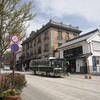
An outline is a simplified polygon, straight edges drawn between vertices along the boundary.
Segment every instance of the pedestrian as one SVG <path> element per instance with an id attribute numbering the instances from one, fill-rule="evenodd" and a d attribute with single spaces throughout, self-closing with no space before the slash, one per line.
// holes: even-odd
<path id="1" fill-rule="evenodd" d="M 25 68 L 23 64 L 22 66 L 22 71 L 26 72 L 25 71 Z"/>

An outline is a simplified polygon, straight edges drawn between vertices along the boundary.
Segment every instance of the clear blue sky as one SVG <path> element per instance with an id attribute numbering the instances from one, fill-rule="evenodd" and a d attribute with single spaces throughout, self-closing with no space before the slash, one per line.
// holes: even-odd
<path id="1" fill-rule="evenodd" d="M 37 14 L 35 18 L 31 21 L 28 23 L 30 23 L 30 27 L 28 28 L 27 32 L 29 35 L 32 30 L 35 31 L 37 29 L 41 28 L 42 26 L 43 25 L 47 23 L 50 19 L 54 19 L 52 20 L 59 22 L 63 22 L 65 24 L 70 24 L 74 26 L 78 26 L 81 31 L 82 29 L 83 33 L 84 33 L 92 30 L 98 28 L 100 28 L 100 0 L 33 0 L 34 2 L 35 8 L 31 11 L 34 12 Z M 27 1 L 25 0 L 24 0 L 22 1 Z"/>

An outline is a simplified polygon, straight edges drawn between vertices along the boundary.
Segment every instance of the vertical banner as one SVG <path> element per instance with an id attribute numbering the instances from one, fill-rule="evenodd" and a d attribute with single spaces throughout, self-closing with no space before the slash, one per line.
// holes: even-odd
<path id="1" fill-rule="evenodd" d="M 93 56 L 92 58 L 93 70 L 93 71 L 97 71 L 97 67 L 96 60 L 96 56 Z"/>

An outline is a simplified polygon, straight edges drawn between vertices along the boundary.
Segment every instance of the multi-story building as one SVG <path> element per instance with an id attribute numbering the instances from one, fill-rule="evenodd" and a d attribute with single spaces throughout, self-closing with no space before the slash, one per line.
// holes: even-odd
<path id="1" fill-rule="evenodd" d="M 15 54 L 15 59 L 14 59 L 16 63 L 15 64 L 16 70 L 22 70 L 22 60 L 21 62 L 22 58 L 21 60 L 22 52 L 22 47 L 19 47 L 19 49 Z"/>
<path id="2" fill-rule="evenodd" d="M 22 44 L 23 50 L 23 56 L 24 60 L 28 61 L 27 62 L 27 67 L 28 65 L 30 60 L 33 59 L 41 59 L 53 56 L 55 56 L 56 49 L 64 43 L 65 43 L 71 39 L 76 38 L 74 37 L 78 37 L 81 32 L 78 27 L 75 27 L 71 25 L 66 25 L 62 23 L 58 23 L 51 20 L 47 23 L 48 24 L 42 26 L 42 28 L 41 28 L 35 32 L 33 30 L 31 33 L 29 37 L 29 39 L 28 37 L 25 41 L 24 40 Z"/>

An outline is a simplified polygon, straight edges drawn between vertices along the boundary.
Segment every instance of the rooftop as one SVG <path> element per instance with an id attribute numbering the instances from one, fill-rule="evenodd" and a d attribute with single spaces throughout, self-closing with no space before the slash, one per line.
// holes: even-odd
<path id="1" fill-rule="evenodd" d="M 95 29 L 95 30 L 89 32 L 79 36 L 66 42 L 66 43 L 59 47 L 60 48 L 64 47 L 65 46 L 71 45 L 71 44 L 79 42 L 87 39 L 92 36 L 98 31 L 99 31 L 99 29 Z"/>

